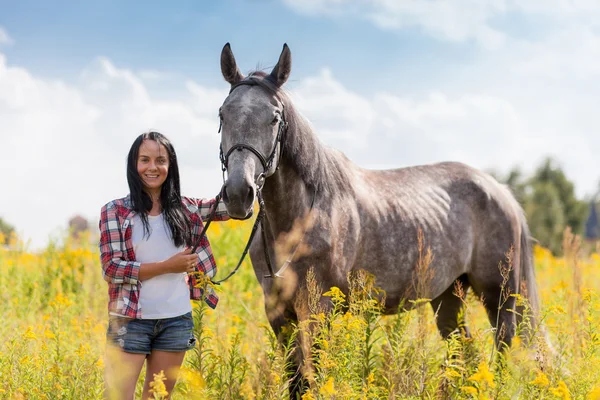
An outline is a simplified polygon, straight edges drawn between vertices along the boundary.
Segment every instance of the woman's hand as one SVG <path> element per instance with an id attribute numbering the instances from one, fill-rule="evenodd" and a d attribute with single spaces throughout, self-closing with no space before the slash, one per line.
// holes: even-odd
<path id="1" fill-rule="evenodd" d="M 196 253 L 190 254 L 191 248 L 187 247 L 184 250 L 174 255 L 164 262 L 167 266 L 168 272 L 174 273 L 185 272 L 193 272 L 195 269 L 197 264 L 198 256 Z"/>

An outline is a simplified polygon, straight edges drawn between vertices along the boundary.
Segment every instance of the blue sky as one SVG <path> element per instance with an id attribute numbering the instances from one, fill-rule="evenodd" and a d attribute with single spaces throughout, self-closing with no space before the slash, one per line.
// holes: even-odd
<path id="1" fill-rule="evenodd" d="M 291 47 L 293 61 L 292 77 L 287 85 L 303 114 L 310 119 L 323 142 L 344 151 L 353 161 L 366 168 L 387 168 L 449 160 L 463 161 L 476 167 L 504 172 L 517 165 L 529 173 L 546 156 L 555 156 L 575 183 L 579 196 L 593 195 L 600 179 L 597 99 L 600 92 L 600 3 L 578 0 L 297 0 L 149 1 L 53 2 L 0 0 L 0 148 L 9 150 L 7 162 L 12 171 L 5 184 L 11 196 L 0 196 L 0 214 L 36 247 L 46 244 L 49 236 L 58 236 L 68 218 L 78 212 L 94 222 L 103 203 L 127 193 L 123 161 L 133 139 L 148 128 L 161 130 L 174 141 L 180 153 L 183 189 L 188 195 L 206 197 L 216 194 L 220 181 L 216 111 L 228 92 L 219 67 L 220 50 L 229 41 L 242 71 L 273 67 L 285 42 Z M 30 209 L 53 210 L 33 216 Z"/>
<path id="2" fill-rule="evenodd" d="M 391 33 L 379 29 L 371 23 L 353 18 L 315 16 L 311 17 L 297 13 L 277 0 L 183 1 L 169 4 L 165 2 L 117 1 L 87 2 L 65 1 L 53 3 L 26 0 L 18 2 L 3 1 L 0 21 L 11 37 L 18 38 L 18 45 L 5 49 L 5 53 L 14 64 L 27 65 L 32 72 L 49 77 L 63 79 L 75 76 L 96 57 L 101 55 L 129 68 L 167 71 L 203 83 L 212 83 L 221 79 L 217 61 L 223 44 L 230 41 L 239 60 L 247 60 L 246 70 L 250 70 L 259 65 L 269 68 L 275 60 L 274 55 L 286 41 L 294 52 L 294 81 L 316 73 L 325 65 L 335 71 L 336 78 L 346 85 L 368 91 L 416 86 L 414 82 L 442 80 L 434 71 L 441 67 L 448 72 L 475 57 L 477 49 L 469 43 L 442 44 L 415 29 Z M 413 79 L 403 79 L 407 74 Z"/>

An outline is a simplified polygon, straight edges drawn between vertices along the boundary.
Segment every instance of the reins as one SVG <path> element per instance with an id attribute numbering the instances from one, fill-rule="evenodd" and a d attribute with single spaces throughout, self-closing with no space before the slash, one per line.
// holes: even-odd
<path id="1" fill-rule="evenodd" d="M 211 279 L 211 283 L 215 285 L 219 285 L 230 278 L 238 271 L 248 252 L 260 224 L 263 243 L 264 256 L 269 273 L 263 277 L 267 278 L 280 277 L 292 261 L 302 241 L 297 244 L 295 249 L 281 267 L 275 272 L 273 268 L 270 255 L 267 246 L 267 241 L 266 232 L 264 224 L 264 217 L 266 213 L 262 190 L 267 177 L 266 174 L 271 169 L 278 146 L 280 150 L 276 171 L 279 167 L 279 161 L 281 157 L 281 143 L 287 131 L 288 125 L 286 120 L 282 101 L 282 109 L 277 136 L 270 154 L 266 159 L 257 149 L 248 144 L 240 143 L 236 144 L 229 149 L 224 156 L 221 144 L 219 156 L 223 175 L 223 180 L 225 183 L 225 173 L 227 170 L 227 165 L 230 154 L 235 150 L 241 151 L 246 149 L 255 154 L 260 161 L 264 171 L 258 176 L 256 182 L 257 198 L 259 207 L 259 211 L 253 226 L 249 239 L 235 268 L 226 276 L 222 279 L 218 280 Z M 195 253 L 216 214 L 217 209 L 222 196 L 224 185 L 215 199 L 214 206 L 209 215 L 196 243 L 191 252 Z M 230 89 L 230 94 L 237 87 L 243 85 L 257 85 L 256 80 L 251 78 L 240 81 Z M 314 189 L 309 212 L 313 209 L 316 196 L 316 188 Z M 222 124 L 222 120 L 220 120 L 219 133 L 221 132 Z"/>

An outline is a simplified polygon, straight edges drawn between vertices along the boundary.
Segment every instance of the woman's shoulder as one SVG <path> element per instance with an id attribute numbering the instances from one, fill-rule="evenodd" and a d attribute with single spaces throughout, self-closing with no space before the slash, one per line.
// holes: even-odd
<path id="1" fill-rule="evenodd" d="M 185 207 L 192 212 L 195 212 L 198 208 L 201 203 L 202 203 L 202 199 L 190 197 L 182 196 L 181 198 L 183 206 Z"/>
<path id="2" fill-rule="evenodd" d="M 131 209 L 132 205 L 131 204 L 131 200 L 129 195 L 126 196 L 121 198 L 114 199 L 105 204 L 102 208 L 102 210 L 109 210 L 115 208 L 124 208 Z"/>

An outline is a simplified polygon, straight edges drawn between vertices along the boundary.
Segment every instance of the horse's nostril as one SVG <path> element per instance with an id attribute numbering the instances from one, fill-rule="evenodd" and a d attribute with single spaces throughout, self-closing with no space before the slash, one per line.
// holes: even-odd
<path id="1" fill-rule="evenodd" d="M 229 201 L 229 197 L 227 191 L 227 187 L 226 184 L 223 188 L 222 199 L 225 203 L 228 203 Z"/>
<path id="2" fill-rule="evenodd" d="M 253 203 L 254 199 L 254 191 L 253 187 L 249 186 L 248 189 L 248 191 L 246 199 L 246 203 L 249 204 Z"/>

